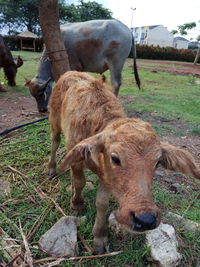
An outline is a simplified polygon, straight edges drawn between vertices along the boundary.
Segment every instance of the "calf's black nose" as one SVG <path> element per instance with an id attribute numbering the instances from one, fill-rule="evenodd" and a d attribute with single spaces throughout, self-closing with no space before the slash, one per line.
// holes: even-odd
<path id="1" fill-rule="evenodd" d="M 156 216 L 154 214 L 148 213 L 144 213 L 137 216 L 135 216 L 133 217 L 134 225 L 133 223 L 134 227 L 134 230 L 139 231 L 151 230 L 155 228 L 156 228 Z"/>

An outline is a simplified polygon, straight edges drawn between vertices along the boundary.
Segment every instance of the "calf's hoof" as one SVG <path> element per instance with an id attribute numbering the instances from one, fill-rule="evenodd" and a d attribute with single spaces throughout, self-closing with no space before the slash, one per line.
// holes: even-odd
<path id="1" fill-rule="evenodd" d="M 93 254 L 96 255 L 100 255 L 106 253 L 110 252 L 109 251 L 109 248 L 108 241 L 107 237 L 102 237 L 104 238 L 94 239 L 93 244 L 94 249 Z"/>
<path id="2" fill-rule="evenodd" d="M 84 202 L 78 203 L 80 204 L 76 204 L 72 202 L 71 201 L 70 207 L 72 212 L 74 216 L 78 216 L 83 215 L 86 209 Z"/>
<path id="3" fill-rule="evenodd" d="M 54 169 L 52 168 L 51 170 L 51 167 L 48 171 L 48 175 L 50 179 L 54 178 L 57 174 L 56 169 Z"/>

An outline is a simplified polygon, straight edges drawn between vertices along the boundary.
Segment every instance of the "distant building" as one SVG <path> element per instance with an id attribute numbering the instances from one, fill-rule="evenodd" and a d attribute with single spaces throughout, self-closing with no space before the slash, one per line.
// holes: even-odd
<path id="1" fill-rule="evenodd" d="M 178 49 L 188 49 L 189 41 L 186 39 L 182 37 L 175 37 L 174 39 L 173 46 Z"/>
<path id="2" fill-rule="evenodd" d="M 20 50 L 31 50 L 35 52 L 36 51 L 36 47 L 35 43 L 38 38 L 39 40 L 39 37 L 33 33 L 27 30 L 23 32 L 21 32 L 21 33 L 17 35 L 17 38 L 21 39 L 20 40 Z"/>
<path id="3" fill-rule="evenodd" d="M 194 42 L 189 42 L 188 48 L 191 49 L 196 49 L 200 48 L 200 42 L 196 41 L 192 41 Z"/>
<path id="4" fill-rule="evenodd" d="M 154 25 L 150 26 L 145 26 L 132 28 L 132 29 L 135 39 L 136 44 L 149 45 L 164 47 L 169 46 L 173 47 L 173 40 L 174 38 L 172 33 L 168 31 L 168 29 L 162 25 Z"/>

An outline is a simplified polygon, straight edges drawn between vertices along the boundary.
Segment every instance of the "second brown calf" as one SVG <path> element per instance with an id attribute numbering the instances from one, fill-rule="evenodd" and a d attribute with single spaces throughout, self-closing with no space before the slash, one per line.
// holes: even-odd
<path id="1" fill-rule="evenodd" d="M 94 242 L 94 249 L 96 253 L 100 253 L 104 252 L 107 246 L 107 219 L 106 212 L 109 202 L 109 198 L 112 193 L 119 205 L 119 209 L 115 211 L 115 215 L 118 222 L 132 230 L 138 232 L 142 232 L 156 228 L 160 222 L 160 212 L 153 200 L 151 190 L 152 182 L 155 170 L 158 164 L 162 164 L 165 168 L 182 172 L 186 174 L 200 179 L 200 171 L 191 154 L 186 151 L 167 144 L 163 144 L 152 128 L 150 124 L 139 119 L 135 119 L 127 118 L 120 103 L 111 90 L 105 83 L 103 78 L 97 79 L 85 73 L 73 71 L 64 74 L 57 83 L 52 93 L 50 104 L 50 116 L 52 144 L 51 158 L 49 162 L 49 172 L 52 177 L 56 172 L 56 151 L 59 145 L 61 130 L 64 134 L 66 143 L 67 154 L 60 166 L 61 170 L 71 166 L 72 174 L 72 181 L 74 192 L 71 202 L 71 208 L 79 213 L 83 208 L 84 200 L 81 192 L 86 183 L 83 169 L 87 168 L 94 172 L 99 178 L 99 186 L 96 198 L 96 207 L 97 211 L 95 223 L 93 228 Z"/>

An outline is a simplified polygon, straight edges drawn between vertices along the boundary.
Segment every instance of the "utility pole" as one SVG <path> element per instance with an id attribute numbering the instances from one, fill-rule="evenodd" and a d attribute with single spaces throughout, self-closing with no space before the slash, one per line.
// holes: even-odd
<path id="1" fill-rule="evenodd" d="M 137 8 L 132 8 L 131 6 L 132 13 L 131 20 L 131 24 L 130 28 L 132 29 L 133 18 L 133 14 L 136 9 Z"/>

